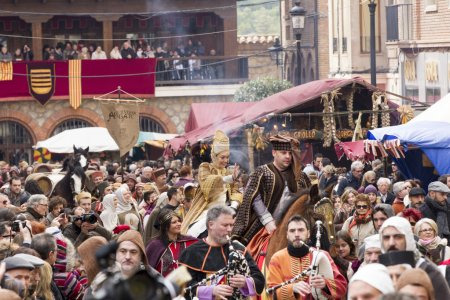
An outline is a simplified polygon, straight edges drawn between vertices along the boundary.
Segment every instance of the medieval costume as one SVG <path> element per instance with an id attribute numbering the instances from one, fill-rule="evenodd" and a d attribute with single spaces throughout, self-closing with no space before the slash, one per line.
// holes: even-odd
<path id="1" fill-rule="evenodd" d="M 232 172 L 226 168 L 218 167 L 217 156 L 224 152 L 229 152 L 229 139 L 223 132 L 218 130 L 215 134 L 211 150 L 212 163 L 202 163 L 199 168 L 198 176 L 199 180 L 199 187 L 193 200 L 192 206 L 186 215 L 182 225 L 182 233 L 197 237 L 206 231 L 206 215 L 209 208 L 219 204 L 228 204 L 236 210 L 242 201 L 242 194 L 239 192 L 237 178 L 233 178 Z"/>
<path id="2" fill-rule="evenodd" d="M 236 222 L 233 231 L 233 238 L 241 240 L 244 244 L 248 244 L 253 237 L 267 224 L 272 221 L 279 222 L 291 204 L 297 199 L 304 189 L 310 187 L 310 182 L 307 176 L 301 170 L 300 155 L 298 147 L 298 141 L 292 138 L 278 135 L 270 138 L 274 151 L 292 151 L 293 161 L 287 169 L 281 171 L 272 163 L 260 166 L 250 175 L 244 195 L 243 202 L 237 213 Z"/>
<path id="3" fill-rule="evenodd" d="M 230 256 L 230 249 L 228 243 L 219 247 L 211 247 L 205 240 L 201 240 L 192 245 L 182 252 L 179 261 L 183 265 L 187 267 L 192 277 L 192 281 L 187 286 L 197 283 L 224 268 L 228 266 L 228 260 Z M 246 276 L 246 286 L 240 289 L 237 293 L 238 296 L 233 296 L 228 299 L 244 299 L 249 296 L 254 296 L 263 292 L 265 280 L 263 275 L 250 255 L 245 249 L 244 246 L 235 241 L 232 246 L 238 251 L 245 262 L 238 265 L 237 267 L 240 268 L 247 264 L 249 268 L 242 268 L 238 273 Z M 214 286 L 221 284 L 227 284 L 226 276 L 221 276 L 205 284 L 193 289 L 191 293 L 187 292 L 185 296 L 187 300 L 195 296 L 201 300 L 214 299 L 213 290 Z"/>
<path id="4" fill-rule="evenodd" d="M 165 277 L 175 269 L 178 268 L 178 259 L 182 251 L 197 241 L 197 239 L 189 236 L 185 236 L 178 234 L 176 240 L 170 240 L 170 239 L 166 231 L 168 231 L 171 225 L 172 217 L 178 217 L 181 222 L 181 218 L 172 211 L 166 210 L 161 213 L 159 220 L 160 233 L 158 237 L 150 241 L 146 247 L 146 251 L 150 266 L 154 268 Z"/>
<path id="5" fill-rule="evenodd" d="M 114 193 L 118 199 L 118 205 L 116 209 L 116 212 L 118 216 L 119 224 L 126 224 L 126 219 L 129 214 L 135 215 L 136 218 L 133 217 L 133 219 L 137 219 L 139 224 L 137 230 L 142 231 L 143 229 L 142 222 L 138 211 L 137 204 L 131 196 L 131 192 L 129 190 L 128 185 L 124 184 Z M 125 200 L 124 193 L 128 193 L 130 198 L 129 200 Z"/>
<path id="6" fill-rule="evenodd" d="M 278 251 L 272 257 L 268 269 L 267 283 L 268 287 L 272 287 L 282 283 L 294 277 L 307 269 L 312 265 L 313 253 L 306 247 L 295 248 L 294 246 L 288 245 L 288 247 Z M 333 274 L 333 279 L 325 278 L 326 283 L 326 287 L 321 290 L 323 296 L 329 299 L 345 299 L 347 284 L 345 277 L 340 273 L 337 267 L 327 252 L 320 251 L 325 254 L 330 263 Z M 313 299 L 312 295 L 310 294 L 305 297 L 293 293 L 293 282 L 280 288 L 275 291 L 277 299 L 281 299 L 285 300 L 292 299 Z M 302 280 L 309 282 L 309 276 L 304 276 Z"/>

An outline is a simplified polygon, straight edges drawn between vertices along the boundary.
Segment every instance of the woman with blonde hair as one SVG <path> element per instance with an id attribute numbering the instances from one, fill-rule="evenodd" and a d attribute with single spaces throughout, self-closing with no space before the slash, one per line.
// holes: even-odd
<path id="1" fill-rule="evenodd" d="M 36 299 L 49 300 L 55 299 L 51 289 L 51 283 L 53 279 L 53 273 L 52 268 L 50 264 L 44 261 L 44 266 L 43 264 L 40 268 L 39 266 L 39 271 L 40 279 L 37 285 L 35 293 L 36 297 Z"/>
<path id="2" fill-rule="evenodd" d="M 435 221 L 431 219 L 427 218 L 422 218 L 416 223 L 414 227 L 414 234 L 420 238 L 418 242 L 420 251 L 435 263 L 438 264 L 445 260 L 450 259 L 450 247 L 447 245 L 448 243 L 447 239 L 439 237 L 438 232 L 438 227 Z"/>
<path id="3" fill-rule="evenodd" d="M 341 206 L 339 210 L 335 215 L 334 222 L 335 230 L 336 232 L 342 229 L 342 227 L 344 223 L 348 218 L 351 214 L 354 209 L 354 205 L 355 203 L 356 197 L 358 194 L 358 192 L 352 188 L 346 188 L 344 192 L 340 198 L 341 200 Z"/>

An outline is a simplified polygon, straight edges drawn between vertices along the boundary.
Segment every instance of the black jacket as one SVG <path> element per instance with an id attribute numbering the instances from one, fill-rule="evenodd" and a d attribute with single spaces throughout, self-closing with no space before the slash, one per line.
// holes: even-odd
<path id="1" fill-rule="evenodd" d="M 360 179 L 358 179 L 352 175 L 351 171 L 346 174 L 346 175 L 341 181 L 338 188 L 337 193 L 341 197 L 344 191 L 346 189 L 344 188 L 351 187 L 356 190 L 358 190 L 361 185 L 361 182 L 362 178 Z"/>
<path id="2" fill-rule="evenodd" d="M 387 194 L 386 199 L 383 203 L 387 204 L 392 205 L 393 202 L 395 198 L 394 194 L 392 194 L 392 193 L 388 191 Z M 378 195 L 381 199 L 381 195 L 378 191 Z"/>

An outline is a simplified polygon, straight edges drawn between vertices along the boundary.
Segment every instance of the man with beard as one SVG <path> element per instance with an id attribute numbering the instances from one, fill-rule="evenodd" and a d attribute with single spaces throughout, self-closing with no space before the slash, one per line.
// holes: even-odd
<path id="1" fill-rule="evenodd" d="M 9 188 L 4 191 L 6 192 L 4 192 L 8 197 L 11 203 L 12 204 L 18 207 L 19 207 L 27 201 L 30 196 L 30 194 L 24 190 L 22 189 L 21 180 L 19 177 L 12 177 L 9 182 Z"/>
<path id="2" fill-rule="evenodd" d="M 230 257 L 234 258 L 238 257 L 234 264 L 237 270 L 233 276 L 220 276 L 207 285 L 201 285 L 190 292 L 186 292 L 186 299 L 191 299 L 194 295 L 200 299 L 239 299 L 243 297 L 255 296 L 263 291 L 265 281 L 263 275 L 250 255 L 242 245 L 235 241 L 229 243 L 229 237 L 233 228 L 234 222 L 234 209 L 225 205 L 217 205 L 208 209 L 206 220 L 208 235 L 205 239 L 201 240 L 185 249 L 181 254 L 178 262 L 187 267 L 192 277 L 192 281 L 188 285 L 197 283 L 214 273 L 228 266 Z M 229 270 L 230 273 L 235 270 Z M 233 255 L 229 254 L 233 251 Z"/>
<path id="3" fill-rule="evenodd" d="M 310 267 L 313 258 L 313 254 L 305 243 L 310 237 L 309 225 L 305 218 L 295 215 L 289 219 L 288 224 L 287 233 L 288 247 L 278 251 L 272 257 L 268 269 L 267 286 L 272 287 L 282 283 L 285 281 L 294 277 Z M 319 289 L 324 297 L 331 299 L 344 299 L 346 293 L 347 285 L 345 277 L 339 273 L 338 268 L 327 252 L 320 251 L 325 254 L 333 270 L 333 279 L 326 279 L 320 274 L 310 277 L 308 275 L 302 278 L 302 280 L 284 286 L 274 291 L 279 299 L 298 299 L 298 295 L 303 299 L 312 299 L 312 289 Z"/>
<path id="4" fill-rule="evenodd" d="M 256 235 L 262 236 L 273 233 L 277 228 L 277 224 L 282 218 L 284 214 L 292 203 L 298 198 L 302 190 L 310 186 L 310 182 L 307 176 L 301 170 L 301 162 L 300 157 L 299 144 L 297 140 L 287 136 L 277 135 L 269 138 L 273 148 L 272 153 L 274 158 L 273 162 L 259 167 L 250 175 L 244 194 L 242 203 L 237 212 L 236 225 L 233 231 L 233 238 L 241 240 L 244 244 L 248 244 L 252 238 Z"/>
<path id="5" fill-rule="evenodd" d="M 436 296 L 436 300 L 446 300 L 450 299 L 450 292 L 448 284 L 436 266 L 426 258 L 422 257 L 416 246 L 416 244 L 410 223 L 405 218 L 395 216 L 386 220 L 380 228 L 380 237 L 382 249 L 382 253 L 386 253 L 392 251 L 410 251 L 414 252 L 415 264 L 415 268 L 423 269 L 429 276 L 433 284 L 434 290 L 439 291 L 439 292 Z"/>
<path id="6" fill-rule="evenodd" d="M 420 207 L 424 202 L 424 201 L 426 194 L 424 190 L 422 188 L 418 187 L 415 187 L 410 190 L 409 195 L 410 205 L 409 203 L 408 208 L 412 208 L 419 209 L 420 211 Z"/>

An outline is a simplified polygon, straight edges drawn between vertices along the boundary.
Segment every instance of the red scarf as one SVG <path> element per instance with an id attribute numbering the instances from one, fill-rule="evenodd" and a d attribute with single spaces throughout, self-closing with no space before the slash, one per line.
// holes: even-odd
<path id="1" fill-rule="evenodd" d="M 371 221 L 372 210 L 370 208 L 364 215 L 360 215 L 355 212 L 355 213 L 350 223 L 349 228 L 349 232 L 351 229 L 351 228 L 360 224 L 365 224 Z"/>

